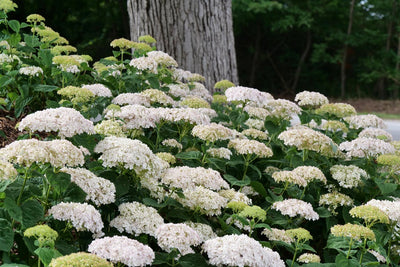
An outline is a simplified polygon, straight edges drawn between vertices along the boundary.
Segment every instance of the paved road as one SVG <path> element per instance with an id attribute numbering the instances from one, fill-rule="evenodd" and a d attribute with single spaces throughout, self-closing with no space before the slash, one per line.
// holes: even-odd
<path id="1" fill-rule="evenodd" d="M 385 130 L 392 134 L 393 138 L 393 140 L 399 141 L 400 139 L 400 120 L 385 120 L 387 127 Z"/>

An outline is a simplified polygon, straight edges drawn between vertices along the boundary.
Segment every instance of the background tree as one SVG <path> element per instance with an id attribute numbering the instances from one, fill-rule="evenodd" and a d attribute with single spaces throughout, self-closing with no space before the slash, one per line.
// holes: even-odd
<path id="1" fill-rule="evenodd" d="M 204 75 L 206 79 L 206 86 L 211 90 L 215 82 L 224 79 L 230 80 L 236 84 L 238 83 L 236 57 L 232 24 L 231 0 L 201 0 L 197 1 L 183 0 L 171 0 L 167 1 L 151 0 L 127 0 L 128 8 L 131 39 L 136 41 L 139 36 L 148 34 L 154 37 L 157 41 L 157 48 L 168 53 L 176 59 L 181 68 Z"/>

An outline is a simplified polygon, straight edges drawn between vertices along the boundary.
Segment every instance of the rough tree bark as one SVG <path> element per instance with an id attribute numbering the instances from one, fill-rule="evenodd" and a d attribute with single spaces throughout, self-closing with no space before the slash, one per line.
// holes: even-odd
<path id="1" fill-rule="evenodd" d="M 142 35 L 148 34 L 153 36 L 157 41 L 157 49 L 166 52 L 175 58 L 181 68 L 203 75 L 206 79 L 206 86 L 211 92 L 215 82 L 224 79 L 230 80 L 237 85 L 238 81 L 237 69 L 232 20 L 231 0 L 127 0 L 128 12 L 130 20 L 130 29 L 131 39 L 135 41 Z"/>

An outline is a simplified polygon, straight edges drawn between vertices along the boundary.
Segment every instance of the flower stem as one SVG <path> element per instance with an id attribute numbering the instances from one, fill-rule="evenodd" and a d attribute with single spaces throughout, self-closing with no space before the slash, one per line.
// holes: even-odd
<path id="1" fill-rule="evenodd" d="M 353 242 L 353 238 L 351 238 L 349 244 L 349 248 L 346 258 L 347 260 L 349 258 L 351 249 L 352 247 Z"/>

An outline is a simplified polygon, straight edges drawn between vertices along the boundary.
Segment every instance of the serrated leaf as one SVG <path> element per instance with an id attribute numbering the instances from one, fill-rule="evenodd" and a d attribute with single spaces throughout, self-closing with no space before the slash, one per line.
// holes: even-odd
<path id="1" fill-rule="evenodd" d="M 144 204 L 148 206 L 159 208 L 165 207 L 166 205 L 165 201 L 164 203 L 159 203 L 155 200 L 150 198 L 145 198 L 142 200 L 143 204 Z"/>
<path id="2" fill-rule="evenodd" d="M 4 204 L 3 202 L 4 207 L 12 218 L 18 222 L 21 222 L 22 220 L 22 211 L 21 209 L 13 199 L 6 197 L 4 200 Z"/>
<path id="3" fill-rule="evenodd" d="M 40 203 L 36 200 L 31 199 L 26 201 L 21 205 L 22 213 L 22 224 L 24 228 L 27 228 L 36 225 L 36 223 L 44 217 L 44 210 Z"/>
<path id="4" fill-rule="evenodd" d="M 39 256 L 41 261 L 43 262 L 45 266 L 48 266 L 53 258 L 56 258 L 62 256 L 62 254 L 56 250 L 52 248 L 49 248 L 44 247 L 34 250 L 35 254 Z"/>
<path id="5" fill-rule="evenodd" d="M 175 155 L 176 158 L 187 160 L 193 159 L 197 159 L 199 160 L 201 159 L 203 154 L 199 151 L 190 151 L 188 152 L 182 152 Z"/>
<path id="6" fill-rule="evenodd" d="M 39 84 L 34 87 L 34 91 L 39 92 L 51 92 L 56 90 L 60 87 L 52 85 L 47 85 Z"/>
<path id="7" fill-rule="evenodd" d="M 18 33 L 21 27 L 20 23 L 16 20 L 11 20 L 7 22 L 9 23 L 8 24 L 11 29 L 15 32 Z"/>
<path id="8" fill-rule="evenodd" d="M 340 254 L 336 256 L 335 262 L 336 266 L 345 267 L 357 267 L 362 266 L 356 261 L 358 260 L 352 259 L 348 259 L 342 254 Z"/>
<path id="9" fill-rule="evenodd" d="M 179 258 L 179 262 L 182 267 L 190 267 L 194 266 L 199 267 L 205 267 L 209 266 L 204 258 L 201 254 L 195 253 L 197 254 L 187 254 Z"/>
<path id="10" fill-rule="evenodd" d="M 250 184 L 255 191 L 261 195 L 261 196 L 266 197 L 268 196 L 268 194 L 265 188 L 262 183 L 261 183 L 257 181 L 252 181 Z"/>
<path id="11" fill-rule="evenodd" d="M 234 176 L 227 174 L 226 173 L 223 177 L 233 186 L 234 185 L 241 186 L 245 186 L 250 184 L 251 182 L 250 178 L 249 178 L 246 176 L 243 180 L 239 180 L 234 177 Z"/>

